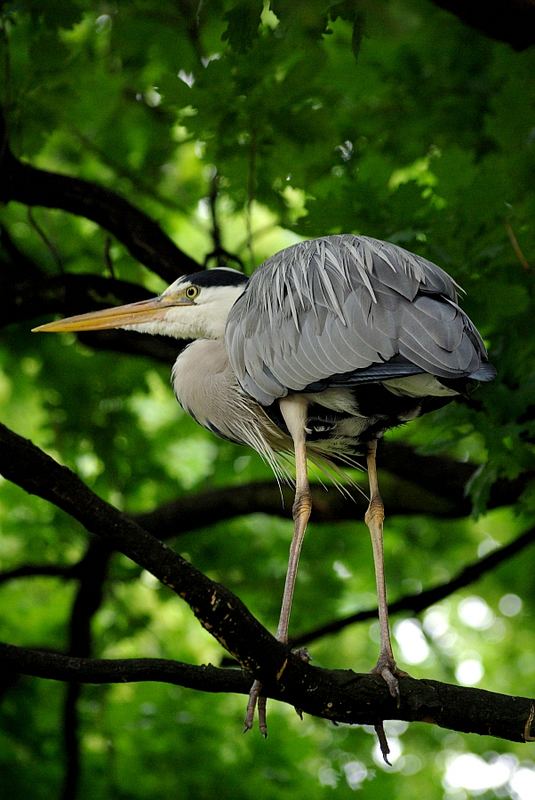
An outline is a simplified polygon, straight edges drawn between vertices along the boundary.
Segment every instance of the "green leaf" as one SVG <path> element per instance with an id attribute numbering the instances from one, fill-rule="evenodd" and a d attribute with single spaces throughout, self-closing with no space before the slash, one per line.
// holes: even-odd
<path id="1" fill-rule="evenodd" d="M 222 40 L 227 41 L 232 49 L 238 53 L 246 53 L 253 45 L 254 40 L 257 38 L 263 4 L 252 0 L 241 0 L 223 15 L 228 24 L 222 35 Z"/>

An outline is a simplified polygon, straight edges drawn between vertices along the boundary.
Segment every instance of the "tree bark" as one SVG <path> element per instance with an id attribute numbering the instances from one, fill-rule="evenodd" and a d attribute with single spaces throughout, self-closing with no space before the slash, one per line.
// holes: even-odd
<path id="1" fill-rule="evenodd" d="M 263 683 L 264 696 L 285 702 L 312 715 L 340 723 L 374 725 L 386 719 L 426 722 L 460 732 L 494 736 L 511 741 L 526 742 L 534 740 L 535 703 L 531 698 L 507 696 L 483 690 L 406 677 L 400 679 L 401 699 L 398 708 L 384 681 L 376 675 L 355 673 L 350 670 L 328 670 L 318 668 L 306 663 L 296 655 L 289 655 L 280 678 Z M 118 660 L 77 658 L 0 644 L 0 665 L 4 672 L 14 671 L 43 678 L 79 683 L 102 684 L 147 681 L 165 682 L 207 692 L 232 692 L 248 695 L 253 675 L 245 671 L 217 668 L 211 665 L 196 666 L 163 659 L 134 659 Z"/>

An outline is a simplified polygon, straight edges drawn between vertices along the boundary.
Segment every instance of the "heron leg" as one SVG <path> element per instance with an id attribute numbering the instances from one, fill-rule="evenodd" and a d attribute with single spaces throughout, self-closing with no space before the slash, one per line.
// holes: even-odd
<path id="1" fill-rule="evenodd" d="M 287 643 L 289 622 L 301 550 L 312 506 L 307 467 L 306 440 L 307 401 L 301 396 L 297 395 L 283 398 L 279 401 L 281 412 L 294 444 L 296 468 L 296 487 L 293 507 L 294 531 L 290 548 L 288 565 L 276 638 L 282 642 Z M 261 683 L 255 680 L 251 689 L 244 725 L 246 731 L 252 728 L 255 710 L 258 705 L 259 723 L 260 731 L 265 736 L 267 735 L 266 716 L 266 699 L 260 695 Z"/>
<path id="2" fill-rule="evenodd" d="M 289 622 L 301 550 L 312 507 L 311 495 L 308 478 L 306 446 L 306 436 L 307 402 L 300 395 L 280 400 L 281 411 L 294 443 L 296 469 L 296 482 L 295 495 L 293 507 L 294 531 L 290 548 L 289 558 L 281 609 L 276 637 L 281 641 L 287 643 Z"/>
<path id="3" fill-rule="evenodd" d="M 379 491 L 376 463 L 376 454 L 377 442 L 375 440 L 368 445 L 367 461 L 368 475 L 370 490 L 370 502 L 365 515 L 365 521 L 370 531 L 374 562 L 378 602 L 378 612 L 380 628 L 380 651 L 378 661 L 372 672 L 380 674 L 387 684 L 391 695 L 399 701 L 399 688 L 398 677 L 406 674 L 397 667 L 393 653 L 390 636 L 384 565 L 383 538 L 384 507 Z"/>

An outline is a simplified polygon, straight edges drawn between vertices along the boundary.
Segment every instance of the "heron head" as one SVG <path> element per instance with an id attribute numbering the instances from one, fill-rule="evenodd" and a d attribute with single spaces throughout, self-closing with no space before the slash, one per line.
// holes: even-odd
<path id="1" fill-rule="evenodd" d="M 200 338 L 217 339 L 223 336 L 226 322 L 230 309 L 245 289 L 248 278 L 236 270 L 225 268 L 215 268 L 179 278 L 157 297 L 147 300 L 70 317 L 36 327 L 33 332 L 79 332 L 112 329 L 123 329 L 170 336 L 174 338 L 195 339 Z"/>

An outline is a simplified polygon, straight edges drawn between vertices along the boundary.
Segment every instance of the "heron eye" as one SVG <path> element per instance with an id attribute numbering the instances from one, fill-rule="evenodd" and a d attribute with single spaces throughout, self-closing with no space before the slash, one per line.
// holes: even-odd
<path id="1" fill-rule="evenodd" d="M 187 298 L 191 300 L 195 299 L 199 294 L 200 290 L 197 286 L 191 285 L 186 289 L 185 293 Z"/>

